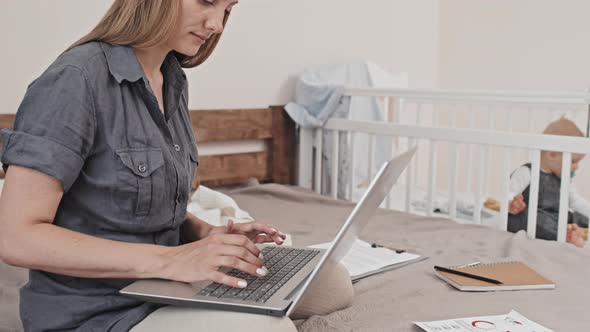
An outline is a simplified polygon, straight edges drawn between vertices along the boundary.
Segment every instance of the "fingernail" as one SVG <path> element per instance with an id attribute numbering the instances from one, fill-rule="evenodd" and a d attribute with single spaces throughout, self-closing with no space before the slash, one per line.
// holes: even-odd
<path id="1" fill-rule="evenodd" d="M 264 259 L 264 257 L 262 253 L 259 253 L 258 258 L 262 260 Z"/>
<path id="2" fill-rule="evenodd" d="M 269 228 L 276 233 L 277 232 L 279 232 L 274 228 Z"/>
<path id="3" fill-rule="evenodd" d="M 256 272 L 258 275 L 263 277 L 267 275 L 268 271 L 269 270 L 265 270 L 267 269 L 263 267 L 264 268 L 258 268 L 256 271 Z"/>
<path id="4" fill-rule="evenodd" d="M 247 282 L 245 280 L 241 280 L 238 282 L 238 286 L 241 288 L 243 288 L 247 287 Z"/>

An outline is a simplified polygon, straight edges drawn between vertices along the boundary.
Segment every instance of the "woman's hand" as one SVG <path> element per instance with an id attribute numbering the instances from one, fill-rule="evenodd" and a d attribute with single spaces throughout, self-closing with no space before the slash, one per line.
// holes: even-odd
<path id="1" fill-rule="evenodd" d="M 287 236 L 268 224 L 264 224 L 256 222 L 238 223 L 234 223 L 233 220 L 229 220 L 227 225 L 212 228 L 208 235 L 209 236 L 216 234 L 239 234 L 244 235 L 254 243 L 263 243 L 274 242 L 278 245 L 282 245 Z"/>
<path id="2" fill-rule="evenodd" d="M 262 257 L 260 251 L 249 238 L 243 235 L 218 233 L 211 234 L 204 239 L 176 247 L 171 247 L 164 255 L 165 262 L 161 277 L 165 279 L 191 283 L 205 280 L 209 280 L 233 287 L 243 288 L 248 285 L 245 280 L 233 277 L 219 271 L 223 267 L 234 268 L 255 276 L 265 276 L 268 272 L 260 258 Z"/>

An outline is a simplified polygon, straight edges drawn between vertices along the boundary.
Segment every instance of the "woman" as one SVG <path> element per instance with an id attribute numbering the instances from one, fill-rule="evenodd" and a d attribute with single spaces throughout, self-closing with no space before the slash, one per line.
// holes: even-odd
<path id="1" fill-rule="evenodd" d="M 43 74 L 30 85 L 17 113 L 14 130 L 3 130 L 4 146 L 2 160 L 7 172 L 0 204 L 0 252 L 3 262 L 31 269 L 29 282 L 21 291 L 21 317 L 25 330 L 126 331 L 149 316 L 137 329 L 147 330 L 162 323 L 172 330 L 179 330 L 184 309 L 164 308 L 154 312 L 158 306 L 118 295 L 118 290 L 138 278 L 159 278 L 185 282 L 209 280 L 235 287 L 246 287 L 246 282 L 218 272 L 219 267 L 235 268 L 254 275 L 266 274 L 256 243 L 272 241 L 281 244 L 285 236 L 269 225 L 253 223 L 214 228 L 186 211 L 191 181 L 199 163 L 188 111 L 187 79 L 181 67 L 194 67 L 205 61 L 215 48 L 235 0 L 116 0 L 96 28 L 60 56 Z M 249 327 L 258 329 L 279 327 L 294 328 L 288 319 L 257 316 Z M 190 309 L 190 317 L 202 323 L 221 314 Z M 217 321 L 217 328 L 255 315 L 228 313 L 230 319 Z"/>

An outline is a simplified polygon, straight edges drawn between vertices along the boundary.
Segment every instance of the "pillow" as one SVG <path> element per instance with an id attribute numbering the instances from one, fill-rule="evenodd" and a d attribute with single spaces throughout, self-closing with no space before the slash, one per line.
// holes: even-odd
<path id="1" fill-rule="evenodd" d="M 218 191 L 213 190 L 201 184 L 192 195 L 189 203 L 187 207 L 188 212 L 193 214 L 199 218 L 214 226 L 221 226 L 227 224 L 228 220 L 232 219 L 235 223 L 255 221 L 249 214 L 249 213 L 239 208 L 236 202 L 230 197 Z"/>
<path id="2" fill-rule="evenodd" d="M 187 206 L 187 211 L 208 223 L 214 226 L 219 226 L 226 225 L 230 219 L 237 223 L 241 223 L 255 221 L 253 217 L 247 212 L 239 208 L 236 202 L 230 197 L 218 191 L 216 191 L 202 185 L 199 185 L 198 189 L 192 194 L 189 204 Z M 292 246 L 292 239 L 290 234 L 286 234 L 286 238 L 283 243 L 284 246 Z"/>

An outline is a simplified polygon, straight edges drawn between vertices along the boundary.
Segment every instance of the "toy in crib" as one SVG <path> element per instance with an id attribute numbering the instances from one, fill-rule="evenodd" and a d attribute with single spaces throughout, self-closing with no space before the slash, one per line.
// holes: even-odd
<path id="1" fill-rule="evenodd" d="M 488 198 L 484 203 L 484 207 L 488 208 L 488 209 L 500 212 L 501 208 L 500 202 L 497 200 L 493 198 Z"/>

